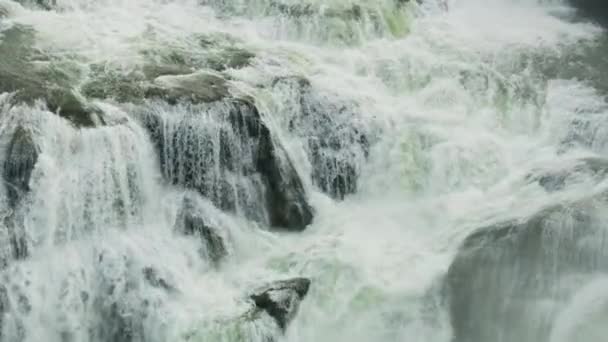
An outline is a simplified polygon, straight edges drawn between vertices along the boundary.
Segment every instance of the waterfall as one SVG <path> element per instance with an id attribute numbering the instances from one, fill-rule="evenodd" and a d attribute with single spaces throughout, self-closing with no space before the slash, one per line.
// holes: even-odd
<path id="1" fill-rule="evenodd" d="M 606 334 L 607 210 L 608 143 L 605 10 L 596 1 L 574 0 L 304 0 L 0 0 L 0 342 L 300 342 L 321 341 L 526 342 L 603 341 Z"/>

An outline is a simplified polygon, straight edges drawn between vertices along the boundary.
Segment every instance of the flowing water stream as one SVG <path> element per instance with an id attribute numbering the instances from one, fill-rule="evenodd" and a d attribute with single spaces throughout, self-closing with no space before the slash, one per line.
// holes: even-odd
<path id="1" fill-rule="evenodd" d="M 608 333 L 608 261 L 606 202 L 608 157 L 608 35 L 564 0 L 325 0 L 80 0 L 24 1 L 0 0 L 0 151 L 5 185 L 0 189 L 0 342 L 234 342 L 238 341 L 341 342 L 411 341 L 430 342 L 600 342 Z M 311 279 L 310 289 L 285 330 L 268 314 L 253 310 L 249 294 L 264 283 L 296 277 Z M 514 231 L 524 231 L 501 245 L 503 222 L 513 222 Z M 186 233 L 188 229 L 191 215 L 205 220 L 198 237 Z M 496 227 L 496 237 L 478 238 L 484 227 Z"/>

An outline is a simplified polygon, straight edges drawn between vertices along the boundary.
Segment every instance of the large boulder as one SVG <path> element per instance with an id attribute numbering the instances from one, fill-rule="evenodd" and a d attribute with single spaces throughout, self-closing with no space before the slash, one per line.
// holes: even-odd
<path id="1" fill-rule="evenodd" d="M 606 231 L 606 196 L 602 195 L 574 202 L 558 205 L 545 209 L 530 217 L 503 223 L 480 229 L 466 238 L 448 272 L 445 285 L 455 342 L 472 341 L 491 341 L 500 342 L 523 341 L 548 341 L 555 317 L 580 287 L 599 273 L 608 271 L 608 250 L 605 246 Z"/>
<path id="2" fill-rule="evenodd" d="M 74 86 L 80 76 L 80 71 L 76 65 L 71 63 L 63 63 L 50 60 L 34 47 L 35 43 L 36 32 L 30 27 L 19 25 L 15 25 L 10 28 L 0 32 L 3 38 L 0 42 L 0 93 L 7 92 L 15 93 L 12 99 L 14 103 L 19 104 L 23 103 L 31 105 L 40 100 L 44 101 L 50 111 L 65 118 L 78 127 L 91 127 L 101 122 L 100 111 L 87 103 L 86 99 L 81 96 Z"/>
<path id="3" fill-rule="evenodd" d="M 260 289 L 250 296 L 254 303 L 257 309 L 265 311 L 269 315 L 275 320 L 280 329 L 285 330 L 287 326 L 294 318 L 298 310 L 300 303 L 308 293 L 311 281 L 306 278 L 296 278 L 287 280 L 275 282 Z"/>
<path id="4" fill-rule="evenodd" d="M 183 102 L 178 106 L 166 106 L 156 102 L 153 109 L 145 112 L 143 121 L 158 149 L 163 175 L 172 184 L 195 190 L 212 201 L 216 206 L 224 210 L 241 214 L 249 218 L 274 227 L 297 231 L 304 229 L 312 220 L 313 216 L 302 181 L 285 151 L 272 134 L 251 100 L 228 97 L 211 103 L 199 103 Z"/>
<path id="5" fill-rule="evenodd" d="M 316 91 L 308 80 L 297 77 L 276 79 L 274 86 L 281 92 L 288 92 L 291 103 L 292 116 L 289 122 L 289 130 L 305 140 L 309 160 L 312 165 L 312 175 L 313 183 L 323 191 L 336 199 L 342 199 L 347 195 L 356 192 L 361 170 L 369 154 L 370 142 L 370 134 L 369 129 L 361 120 L 356 111 L 356 105 L 330 99 Z"/>

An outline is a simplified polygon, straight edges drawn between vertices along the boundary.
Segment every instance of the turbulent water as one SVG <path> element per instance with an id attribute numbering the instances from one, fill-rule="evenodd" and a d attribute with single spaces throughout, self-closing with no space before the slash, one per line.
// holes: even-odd
<path id="1" fill-rule="evenodd" d="M 600 342 L 608 333 L 608 267 L 606 179 L 608 172 L 608 38 L 594 15 L 603 9 L 595 3 L 578 12 L 569 2 L 554 0 L 305 0 L 86 0 L 22 1 L 0 0 L 0 158 L 4 185 L 0 187 L 0 342 L 19 342 L 340 341 L 503 342 Z M 263 285 L 299 276 L 311 279 L 305 298 L 291 297 L 285 323 L 250 295 Z"/>

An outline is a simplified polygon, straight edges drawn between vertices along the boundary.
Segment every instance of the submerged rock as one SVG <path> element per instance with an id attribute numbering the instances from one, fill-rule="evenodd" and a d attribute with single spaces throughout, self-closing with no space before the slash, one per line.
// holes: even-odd
<path id="1" fill-rule="evenodd" d="M 159 288 L 163 289 L 167 291 L 174 291 L 175 287 L 162 277 L 161 277 L 156 269 L 152 267 L 147 267 L 143 269 L 143 274 L 145 279 L 151 287 Z"/>
<path id="2" fill-rule="evenodd" d="M 200 213 L 196 212 L 193 201 L 187 197 L 183 200 L 183 206 L 176 222 L 176 228 L 181 234 L 196 236 L 201 240 L 202 246 L 200 253 L 206 258 L 217 264 L 229 254 L 225 244 L 224 239 L 216 227 L 210 227 Z"/>
<path id="3" fill-rule="evenodd" d="M 17 206 L 24 195 L 28 193 L 30 189 L 29 184 L 32 172 L 37 162 L 39 151 L 30 131 L 22 126 L 18 126 L 15 130 L 9 143 L 5 156 L 3 168 L 3 177 L 7 190 L 9 204 L 13 209 Z"/>
<path id="4" fill-rule="evenodd" d="M 308 293 L 311 281 L 306 278 L 295 278 L 290 280 L 278 281 L 273 283 L 257 291 L 250 296 L 259 310 L 263 310 L 269 315 L 274 318 L 280 328 L 284 331 L 287 326 L 293 319 L 297 313 L 300 303 Z"/>
<path id="5" fill-rule="evenodd" d="M 173 184 L 197 191 L 223 210 L 240 213 L 249 218 L 279 228 L 290 230 L 302 230 L 312 221 L 313 215 L 302 181 L 283 148 L 274 139 L 268 127 L 262 119 L 256 107 L 251 101 L 240 99 L 226 99 L 206 105 L 182 107 L 175 113 L 173 107 L 165 108 L 170 114 L 159 111 L 146 113 L 144 123 L 150 132 L 160 154 L 161 167 L 165 178 Z"/>
<path id="6" fill-rule="evenodd" d="M 608 175 L 608 160 L 602 158 L 590 157 L 577 160 L 575 164 L 571 167 L 563 169 L 531 174 L 526 177 L 528 181 L 536 182 L 547 191 L 551 192 L 564 189 L 569 183 L 591 179 L 599 182 L 603 180 L 606 175 Z"/>
<path id="7" fill-rule="evenodd" d="M 604 195 L 568 204 L 557 205 L 541 211 L 531 217 L 480 229 L 467 237 L 449 269 L 445 284 L 455 341 L 548 341 L 551 325 L 559 308 L 566 304 L 579 286 L 601 272 L 608 272 L 608 251 L 605 247 L 607 232 L 603 223 L 606 219 L 606 199 Z"/>
<path id="8" fill-rule="evenodd" d="M 289 123 L 289 129 L 307 141 L 307 153 L 312 166 L 312 175 L 313 183 L 326 193 L 336 199 L 342 199 L 347 195 L 356 192 L 362 167 L 369 153 L 370 140 L 368 128 L 362 123 L 353 108 L 354 105 L 332 101 L 316 92 L 308 80 L 296 77 L 277 79 L 274 86 L 288 93 L 294 102 L 292 106 L 294 114 Z"/>
<path id="9" fill-rule="evenodd" d="M 0 284 L 0 340 L 4 340 L 5 336 L 3 334 L 3 329 L 4 317 L 9 309 L 9 300 L 7 290 L 5 286 Z"/>

